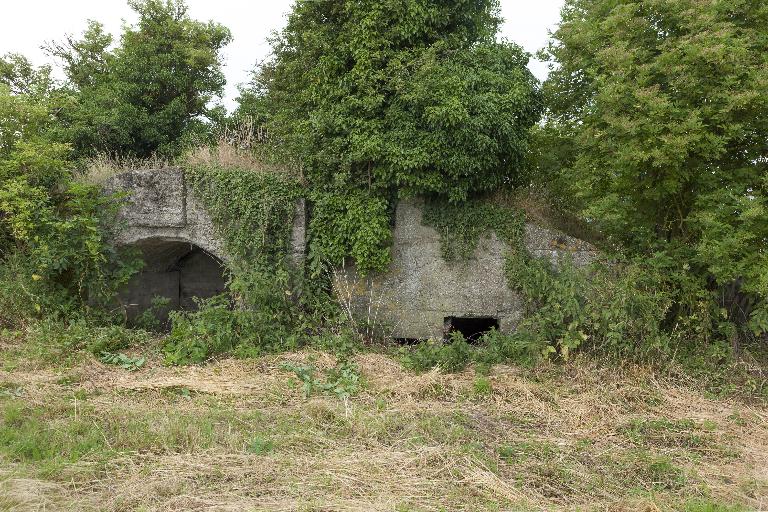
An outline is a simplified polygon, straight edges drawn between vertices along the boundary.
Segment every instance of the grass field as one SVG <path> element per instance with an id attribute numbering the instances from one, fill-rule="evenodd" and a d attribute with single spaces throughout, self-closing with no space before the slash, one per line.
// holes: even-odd
<path id="1" fill-rule="evenodd" d="M 462 374 L 411 373 L 388 355 L 364 354 L 355 357 L 363 378 L 361 391 L 348 400 L 319 392 L 306 397 L 294 373 L 284 370 L 286 361 L 299 365 L 311 360 L 320 368 L 334 365 L 334 357 L 318 352 L 293 353 L 247 361 L 223 360 L 200 367 L 168 368 L 152 355 L 142 368 L 133 373 L 86 355 L 67 362 L 43 363 L 22 353 L 12 341 L 0 346 L 0 510 L 95 511 L 369 511 L 581 510 L 722 512 L 768 509 L 768 408 L 761 402 L 710 396 L 692 382 L 681 382 L 640 367 L 614 368 L 581 359 L 564 366 L 545 365 L 532 369 L 497 366 L 486 377 L 470 369 Z"/>

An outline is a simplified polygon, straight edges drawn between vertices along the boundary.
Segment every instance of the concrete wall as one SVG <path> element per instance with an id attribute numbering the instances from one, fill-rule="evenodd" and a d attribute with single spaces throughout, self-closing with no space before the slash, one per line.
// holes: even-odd
<path id="1" fill-rule="evenodd" d="M 393 234 L 392 263 L 388 273 L 363 279 L 358 278 L 353 265 L 337 271 L 335 281 L 336 293 L 355 315 L 359 323 L 373 326 L 396 338 L 413 339 L 438 338 L 444 335 L 444 321 L 446 317 L 493 317 L 498 319 L 501 331 L 512 331 L 522 316 L 522 298 L 508 286 L 504 273 L 505 257 L 510 248 L 493 234 L 480 240 L 473 259 L 467 262 L 448 264 L 441 256 L 440 234 L 422 222 L 423 202 L 416 200 L 402 201 L 397 208 Z M 577 264 L 584 264 L 594 256 L 590 245 L 567 236 L 528 223 L 525 235 L 525 246 L 535 255 L 556 258 L 564 252 L 570 252 Z"/>
<path id="2" fill-rule="evenodd" d="M 222 238 L 217 232 L 210 217 L 195 196 L 185 178 L 183 170 L 176 168 L 130 171 L 114 176 L 107 181 L 104 188 L 108 192 L 123 192 L 127 194 L 126 204 L 119 213 L 119 220 L 124 226 L 119 232 L 117 242 L 121 245 L 129 245 L 138 244 L 146 240 L 160 240 L 186 242 L 191 243 L 223 261 L 227 260 Z M 290 255 L 297 261 L 303 261 L 306 242 L 306 202 L 302 199 L 297 202 L 290 243 Z"/>
<path id="3" fill-rule="evenodd" d="M 365 328 L 374 329 L 396 338 L 419 339 L 443 336 L 445 317 L 492 317 L 498 319 L 500 328 L 505 331 L 514 329 L 522 314 L 522 299 L 509 287 L 504 274 L 505 256 L 510 249 L 494 235 L 481 239 L 472 261 L 450 265 L 442 259 L 439 233 L 422 223 L 423 202 L 409 199 L 398 204 L 393 235 L 393 262 L 387 274 L 360 279 L 351 265 L 337 271 L 334 281 L 336 295 Z M 152 296 L 179 291 L 171 300 L 175 308 L 192 307 L 194 296 L 208 296 L 221 288 L 220 271 L 211 261 L 226 261 L 222 240 L 205 210 L 190 191 L 182 169 L 160 169 L 128 172 L 114 177 L 105 185 L 108 191 L 128 192 L 128 202 L 119 215 L 125 226 L 118 236 L 118 244 L 141 247 L 148 265 L 143 275 L 129 286 L 125 299 L 144 306 Z M 566 252 L 571 253 L 577 265 L 587 263 L 595 255 L 590 245 L 565 235 L 528 223 L 525 234 L 525 245 L 533 255 L 555 258 Z M 292 260 L 299 266 L 304 261 L 307 241 L 307 215 L 305 201 L 297 202 L 289 248 Z"/>
<path id="4" fill-rule="evenodd" d="M 170 306 L 160 313 L 161 320 L 166 319 L 168 310 L 182 309 L 191 310 L 195 308 L 195 298 L 207 298 L 221 293 L 225 288 L 224 268 L 222 263 L 227 259 L 222 237 L 217 232 L 210 217 L 192 192 L 182 169 L 165 169 L 130 171 L 112 177 L 104 186 L 106 192 L 121 192 L 126 194 L 126 203 L 119 213 L 120 228 L 117 238 L 118 245 L 139 248 L 145 262 L 145 268 L 119 293 L 118 300 L 125 307 L 128 318 L 132 319 L 150 306 L 155 296 L 170 298 Z M 306 242 L 306 216 L 304 199 L 297 202 L 289 249 L 291 260 L 300 265 L 303 261 Z"/>

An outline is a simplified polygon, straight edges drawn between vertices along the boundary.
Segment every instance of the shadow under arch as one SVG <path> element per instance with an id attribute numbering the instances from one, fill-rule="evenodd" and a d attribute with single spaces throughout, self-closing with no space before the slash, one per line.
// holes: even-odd
<path id="1" fill-rule="evenodd" d="M 142 313 L 151 309 L 160 325 L 167 325 L 169 311 L 182 310 L 192 311 L 197 309 L 196 299 L 210 298 L 226 290 L 226 280 L 224 264 L 220 258 L 206 251 L 192 241 L 178 238 L 148 237 L 123 246 L 123 248 L 137 248 L 145 264 L 143 269 L 136 275 L 118 292 L 118 300 L 124 310 L 129 323 L 135 323 Z M 167 299 L 167 304 L 161 307 L 156 307 L 155 298 Z"/>

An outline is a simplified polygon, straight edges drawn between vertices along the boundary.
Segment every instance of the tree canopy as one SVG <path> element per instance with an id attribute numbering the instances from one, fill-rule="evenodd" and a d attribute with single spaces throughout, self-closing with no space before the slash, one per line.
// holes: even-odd
<path id="1" fill-rule="evenodd" d="M 562 21 L 546 53 L 555 64 L 545 86 L 548 108 L 548 127 L 553 145 L 567 146 L 559 177 L 579 200 L 581 214 L 614 241 L 633 252 L 665 261 L 671 273 L 681 271 L 721 286 L 735 281 L 757 301 L 768 299 L 768 67 L 768 4 L 746 0 L 567 0 Z M 752 319 L 767 327 L 765 310 L 756 309 Z"/>
<path id="2" fill-rule="evenodd" d="M 441 196 L 459 202 L 474 194 L 521 182 L 525 173 L 529 129 L 539 118 L 541 107 L 537 82 L 527 68 L 528 57 L 518 45 L 495 40 L 500 21 L 497 0 L 470 0 L 438 2 L 422 0 L 350 1 L 318 2 L 301 0 L 295 4 L 286 28 L 273 41 L 274 58 L 259 70 L 253 85 L 242 94 L 241 110 L 266 120 L 272 137 L 300 162 L 307 181 L 315 191 L 340 195 L 350 199 L 341 202 L 326 198 L 315 201 L 319 207 L 334 208 L 316 217 L 347 222 L 334 242 L 314 246 L 335 262 L 342 255 L 353 255 L 361 266 L 381 267 L 387 263 L 382 251 L 386 245 L 389 201 L 395 198 L 420 194 Z M 377 228 L 365 223 L 375 217 Z"/>
<path id="3" fill-rule="evenodd" d="M 180 0 L 130 0 L 129 5 L 140 15 L 137 24 L 126 28 L 116 47 L 112 48 L 113 37 L 105 33 L 101 24 L 92 21 L 80 40 L 71 39 L 49 47 L 49 52 L 63 62 L 69 85 L 75 92 L 76 104 L 62 113 L 66 135 L 80 156 L 99 152 L 144 157 L 158 151 L 168 154 L 178 153 L 180 140 L 197 126 L 202 118 L 212 118 L 218 114 L 211 106 L 212 99 L 221 95 L 225 82 L 221 67 L 221 50 L 232 39 L 229 30 L 218 23 L 194 21 L 188 14 L 186 5 Z"/>

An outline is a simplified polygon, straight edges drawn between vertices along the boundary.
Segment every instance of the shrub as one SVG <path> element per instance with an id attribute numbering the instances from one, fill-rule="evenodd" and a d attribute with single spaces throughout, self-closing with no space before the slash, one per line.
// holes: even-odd
<path id="1" fill-rule="evenodd" d="M 473 358 L 473 348 L 459 331 L 453 331 L 447 341 L 428 340 L 420 343 L 410 349 L 402 350 L 401 360 L 406 367 L 418 371 L 425 371 L 437 367 L 446 372 L 455 372 L 464 369 Z"/>

